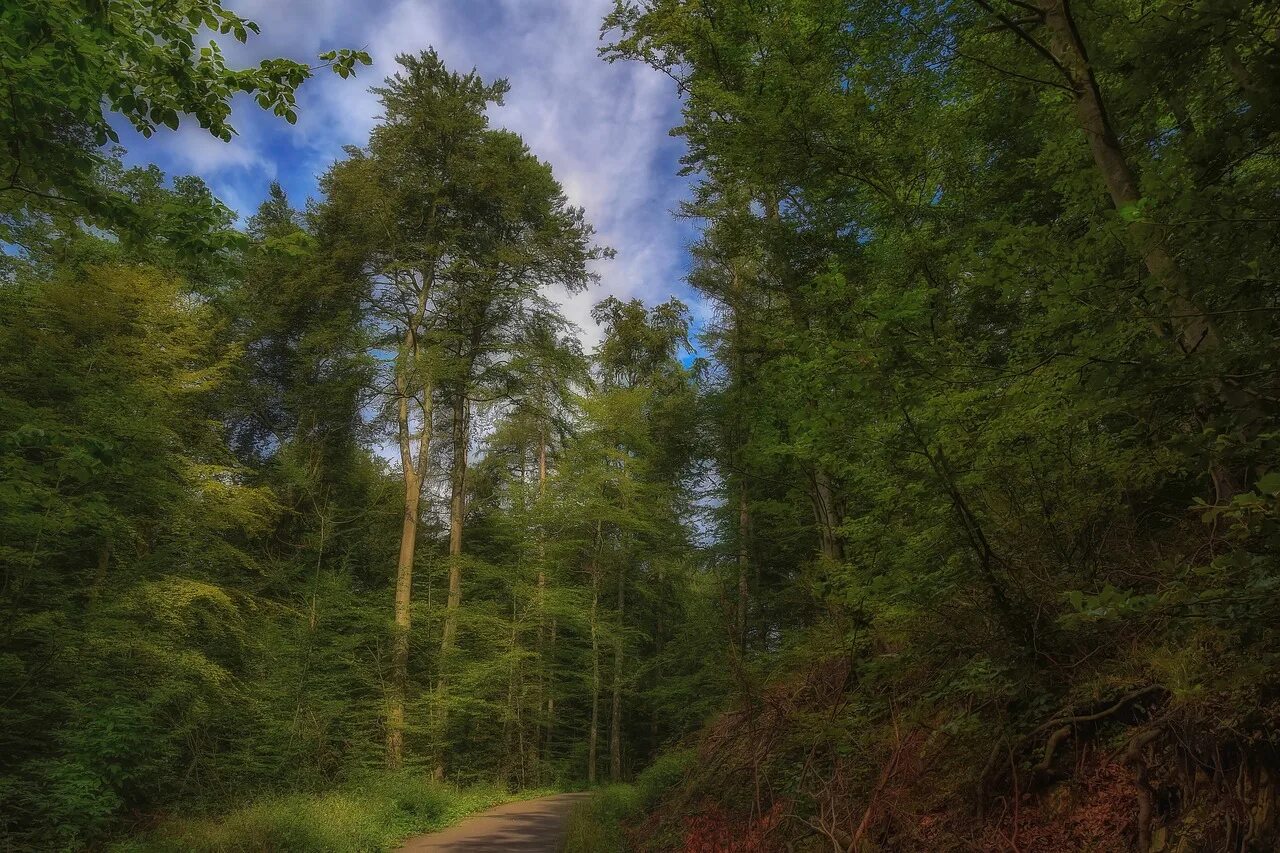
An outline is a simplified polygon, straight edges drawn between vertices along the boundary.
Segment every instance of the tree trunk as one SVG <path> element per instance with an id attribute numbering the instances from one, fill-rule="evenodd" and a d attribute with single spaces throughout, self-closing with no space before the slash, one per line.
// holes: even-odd
<path id="1" fill-rule="evenodd" d="M 538 458 L 539 486 L 538 493 L 540 498 L 545 495 L 545 487 L 547 476 L 547 438 L 545 433 L 539 435 Z"/>
<path id="2" fill-rule="evenodd" d="M 437 684 L 438 722 L 441 745 L 433 775 L 438 780 L 443 780 L 445 772 L 444 751 L 443 744 L 447 730 L 448 673 L 449 661 L 456 639 L 458 614 L 462 596 L 461 578 L 467 458 L 469 441 L 470 402 L 461 390 L 455 398 L 453 416 L 453 459 L 451 477 L 450 516 L 450 533 L 448 563 L 448 590 L 440 650 L 440 671 Z"/>
<path id="3" fill-rule="evenodd" d="M 593 561 L 589 568 L 592 584 L 592 598 L 589 617 L 589 624 L 592 654 L 591 705 L 591 714 L 588 739 L 588 785 L 594 785 L 596 781 L 597 755 L 597 747 L 599 727 L 599 712 L 601 681 L 600 653 L 598 631 L 598 611 L 600 587 L 599 566 Z"/>
<path id="4" fill-rule="evenodd" d="M 453 466 L 451 480 L 448 595 L 442 643 L 442 652 L 451 649 L 456 635 L 457 613 L 461 599 L 461 562 L 465 505 L 465 486 L 469 440 L 470 404 L 464 395 L 460 395 L 454 405 L 453 428 Z"/>
<path id="5" fill-rule="evenodd" d="M 749 545 L 750 517 L 745 482 L 739 483 L 738 531 L 738 568 L 737 591 L 736 632 L 739 647 L 745 649 L 746 643 L 749 596 Z"/>
<path id="6" fill-rule="evenodd" d="M 1067 0 L 1041 0 L 1040 7 L 1051 35 L 1055 54 L 1073 92 L 1078 121 L 1087 138 L 1095 165 L 1103 178 L 1115 209 L 1122 210 L 1136 205 L 1141 199 L 1137 181 L 1112 126 L 1098 82 Z M 1166 246 L 1169 231 L 1166 226 L 1139 220 L 1128 226 L 1147 269 L 1164 291 L 1172 314 L 1173 338 L 1184 353 L 1201 352 L 1216 348 L 1220 342 L 1218 333 L 1208 314 L 1196 303 L 1190 282 Z"/>
<path id="7" fill-rule="evenodd" d="M 504 737 L 507 759 L 514 764 L 509 768 L 506 781 L 514 780 L 517 789 L 524 787 L 524 759 L 522 722 L 520 694 L 518 658 L 519 642 L 518 628 L 519 608 L 514 588 L 512 594 L 512 602 L 509 652 L 511 662 L 508 675 L 507 716 L 504 722 Z"/>
<path id="8" fill-rule="evenodd" d="M 410 642 L 412 582 L 417 530 L 420 514 L 421 489 L 429 446 L 432 386 L 424 381 L 421 386 L 422 432 L 418 437 L 417 460 L 413 456 L 413 440 L 410 410 L 411 392 L 409 386 L 410 362 L 417 359 L 417 335 L 410 329 L 404 347 L 398 357 L 396 387 L 399 398 L 397 409 L 397 423 L 405 501 L 400 546 L 397 562 L 394 599 L 394 624 L 391 645 L 392 668 L 388 701 L 386 733 L 386 764 L 391 769 L 399 769 L 403 763 L 405 716 L 405 705 L 408 688 L 408 659 Z"/>
<path id="9" fill-rule="evenodd" d="M 843 521 L 837 495 L 827 472 L 821 468 L 816 468 L 811 476 L 811 496 L 820 539 L 821 553 L 825 559 L 835 562 L 842 562 L 844 558 L 843 542 L 840 530 Z"/>
<path id="10" fill-rule="evenodd" d="M 536 596 L 537 630 L 537 643 L 536 700 L 532 736 L 530 740 L 530 764 L 536 783 L 541 781 L 539 758 L 539 743 L 541 736 L 539 718 L 545 703 L 550 713 L 550 700 L 546 698 L 547 692 L 546 640 L 547 636 L 546 609 L 545 535 L 539 523 L 538 534 L 538 562 Z M 542 500 L 545 496 L 546 470 L 546 436 L 540 431 L 538 445 L 538 517 L 541 521 Z"/>
<path id="11" fill-rule="evenodd" d="M 658 606 L 655 610 L 653 639 L 654 643 L 654 660 L 651 669 L 652 689 L 656 690 L 663 682 L 664 674 L 660 663 L 665 646 L 666 627 L 662 607 Z M 660 742 L 660 711 L 654 704 L 651 708 L 650 725 L 650 747 L 649 754 L 650 758 L 657 754 Z M 664 574 L 659 562 L 656 577 L 658 590 L 664 589 Z"/>
<path id="12" fill-rule="evenodd" d="M 552 750 L 552 740 L 555 728 L 555 698 L 554 691 L 548 690 L 546 702 L 546 717 L 545 750 L 549 755 Z M 556 643 L 557 627 L 555 619 L 551 619 L 549 626 L 549 653 L 554 661 L 554 655 Z"/>
<path id="13" fill-rule="evenodd" d="M 1116 135 L 1086 47 L 1071 10 L 1069 0 L 1040 0 L 1040 8 L 1052 37 L 1053 51 L 1073 92 L 1078 121 L 1087 138 L 1094 161 L 1116 209 L 1123 210 L 1137 204 L 1141 199 L 1138 183 Z M 1167 246 L 1171 234 L 1168 226 L 1138 217 L 1128 228 L 1149 273 L 1162 290 L 1169 313 L 1168 322 L 1156 317 L 1154 324 L 1159 335 L 1172 341 L 1184 354 L 1203 353 L 1219 348 L 1222 340 L 1210 313 L 1198 301 L 1192 284 Z M 1221 403 L 1252 421 L 1255 399 L 1218 376 L 1211 383 L 1215 394 Z M 1228 500 L 1243 489 L 1241 474 L 1216 464 L 1210 470 L 1217 501 Z M 1251 424 L 1243 432 L 1252 432 Z"/>
<path id="14" fill-rule="evenodd" d="M 107 581 L 112 553 L 112 544 L 110 539 L 105 539 L 99 543 L 97 563 L 94 579 L 89 591 L 88 600 L 90 609 L 95 608 L 101 593 Z"/>
<path id="15" fill-rule="evenodd" d="M 623 635 L 626 567 L 620 567 L 618 572 L 617 601 L 618 624 L 615 637 L 610 733 L 610 780 L 615 783 L 620 782 L 622 777 L 622 759 L 621 736 L 622 714 L 622 692 L 624 645 Z"/>
<path id="16" fill-rule="evenodd" d="M 404 477 L 405 506 L 396 576 L 394 604 L 394 624 L 391 653 L 392 661 L 391 692 L 388 709 L 386 763 L 391 770 L 399 770 L 403 762 L 403 733 L 405 721 L 404 708 L 407 691 L 407 671 L 411 622 L 411 609 L 412 577 L 420 500 L 420 483 L 412 471 Z"/>

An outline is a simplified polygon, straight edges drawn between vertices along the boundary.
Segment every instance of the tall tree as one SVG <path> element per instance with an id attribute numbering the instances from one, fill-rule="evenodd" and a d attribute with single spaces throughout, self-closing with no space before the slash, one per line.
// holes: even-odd
<path id="1" fill-rule="evenodd" d="M 488 85 L 474 73 L 451 73 L 432 50 L 419 55 L 397 57 L 403 69 L 376 90 L 384 107 L 383 122 L 373 131 L 367 150 L 350 150 L 348 159 L 336 165 L 321 182 L 327 198 L 321 216 L 322 228 L 332 237 L 331 251 L 345 263 L 356 267 L 368 285 L 369 310 L 380 340 L 374 346 L 386 354 L 381 390 L 394 426 L 403 483 L 404 509 L 396 571 L 390 684 L 387 705 L 387 764 L 398 768 L 403 760 L 413 572 L 423 489 L 428 473 L 433 406 L 443 359 L 437 298 L 464 265 L 464 235 L 480 221 L 475 214 L 480 203 L 477 166 L 486 137 L 486 106 L 500 102 L 508 87 L 504 80 Z"/>
<path id="2" fill-rule="evenodd" d="M 444 392 L 452 400 L 449 526 L 450 530 L 448 591 L 440 647 L 442 670 L 438 682 L 441 715 L 447 711 L 447 665 L 456 643 L 458 615 L 462 599 L 462 563 L 468 457 L 471 451 L 473 406 L 477 399 L 491 401 L 507 397 L 518 382 L 510 367 L 527 338 L 524 330 L 556 312 L 541 291 L 554 283 L 573 293 L 582 291 L 592 279 L 586 263 L 604 253 L 590 244 L 592 231 L 580 209 L 570 207 L 549 166 L 536 159 L 516 134 L 491 130 L 484 138 L 475 166 L 477 207 L 473 227 L 467 230 L 451 289 L 441 299 L 445 360 L 442 365 Z"/>
<path id="3" fill-rule="evenodd" d="M 682 511 L 689 466 L 692 392 L 691 375 L 677 358 L 688 346 L 688 311 L 675 299 L 648 310 L 638 299 L 625 303 L 612 296 L 593 308 L 593 315 L 606 334 L 596 353 L 596 391 L 584 402 L 588 426 L 572 446 L 567 472 L 577 496 L 570 501 L 583 536 L 585 569 L 591 586 L 591 713 L 588 734 L 588 779 L 595 781 L 603 680 L 602 642 L 606 629 L 613 636 L 609 716 L 609 775 L 616 782 L 624 775 L 624 693 L 629 689 L 628 639 L 633 633 L 626 610 L 627 588 L 683 543 Z M 600 617 L 606 571 L 611 568 L 614 582 L 614 609 L 610 626 Z"/>

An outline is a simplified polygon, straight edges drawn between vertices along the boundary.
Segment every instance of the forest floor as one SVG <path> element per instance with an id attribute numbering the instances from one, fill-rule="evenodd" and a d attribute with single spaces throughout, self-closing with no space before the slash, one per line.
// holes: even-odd
<path id="1" fill-rule="evenodd" d="M 400 848 L 401 853 L 428 853 L 432 851 L 526 851 L 530 853 L 554 853 L 561 848 L 568 816 L 574 805 L 586 798 L 587 794 L 569 793 L 503 804 L 471 817 L 448 829 L 411 839 Z"/>

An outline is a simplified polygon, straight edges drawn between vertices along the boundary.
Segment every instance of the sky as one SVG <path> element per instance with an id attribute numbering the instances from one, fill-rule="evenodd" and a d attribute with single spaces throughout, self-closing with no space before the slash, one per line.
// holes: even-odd
<path id="1" fill-rule="evenodd" d="M 609 64 L 598 57 L 601 22 L 613 0 L 227 0 L 226 7 L 260 24 L 262 33 L 244 45 L 223 43 L 229 61 L 247 64 L 275 55 L 310 62 L 321 52 L 342 46 L 369 51 L 374 63 L 346 81 L 327 71 L 318 72 L 299 92 L 299 120 L 293 127 L 242 98 L 236 100 L 232 118 L 239 135 L 228 144 L 215 139 L 191 122 L 147 140 L 123 135 L 130 163 L 155 163 L 168 173 L 200 175 L 226 204 L 246 218 L 255 210 L 273 179 L 281 183 L 297 207 L 316 194 L 317 179 L 348 145 L 364 145 L 381 109 L 368 89 L 396 70 L 395 55 L 433 48 L 456 71 L 477 70 L 486 80 L 505 76 L 512 85 L 504 105 L 490 110 L 491 124 L 520 133 L 535 154 L 550 164 L 572 203 L 584 207 L 601 243 L 616 249 L 616 258 L 596 264 L 601 283 L 579 297 L 553 293 L 590 347 L 599 341 L 599 332 L 589 315 L 591 306 L 608 295 L 640 299 L 651 305 L 676 295 L 690 305 L 698 327 L 706 309 L 683 281 L 688 268 L 688 247 L 694 238 L 693 224 L 672 215 L 689 192 L 689 180 L 677 175 L 684 142 L 667 134 L 679 121 L 680 102 L 671 79 L 634 61 Z"/>

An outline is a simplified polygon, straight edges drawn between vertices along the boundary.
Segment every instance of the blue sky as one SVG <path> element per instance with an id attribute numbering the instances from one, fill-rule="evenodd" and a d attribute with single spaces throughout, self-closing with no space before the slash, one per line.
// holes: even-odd
<path id="1" fill-rule="evenodd" d="M 617 250 L 617 258 L 598 264 L 602 284 L 581 296 L 560 299 L 568 317 L 582 327 L 588 346 L 599 340 L 588 310 L 604 296 L 639 297 L 650 305 L 675 294 L 690 304 L 698 321 L 704 310 L 684 282 L 694 225 L 671 216 L 688 191 L 688 180 L 676 176 L 684 144 L 667 133 L 679 120 L 679 99 L 669 78 L 637 63 L 606 63 L 597 57 L 600 22 L 613 0 L 228 0 L 227 7 L 259 23 L 263 33 L 243 46 L 233 43 L 223 47 L 231 61 L 249 63 L 270 55 L 308 60 L 333 47 L 365 48 L 375 61 L 352 81 L 325 72 L 310 80 L 299 94 L 300 116 L 295 126 L 260 111 L 249 100 L 237 100 L 232 119 L 240 136 L 224 144 L 189 123 L 148 140 L 125 138 L 130 163 L 154 162 L 170 174 L 197 174 L 206 180 L 223 201 L 244 216 L 253 212 L 272 180 L 279 180 L 298 207 L 316 192 L 316 178 L 350 145 L 363 145 L 380 112 L 376 98 L 366 90 L 394 71 L 396 54 L 434 47 L 451 67 L 463 71 L 475 68 L 486 78 L 507 77 L 513 86 L 504 106 L 492 109 L 492 123 L 520 133 L 538 156 L 550 162 L 573 204 L 584 206 L 602 241 Z"/>

